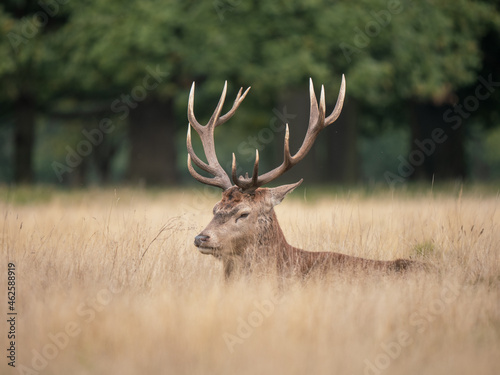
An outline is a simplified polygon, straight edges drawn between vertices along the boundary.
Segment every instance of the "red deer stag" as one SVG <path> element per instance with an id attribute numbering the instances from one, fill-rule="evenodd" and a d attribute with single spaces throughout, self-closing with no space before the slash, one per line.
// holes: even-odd
<path id="1" fill-rule="evenodd" d="M 257 259 L 277 267 L 278 274 L 291 274 L 306 275 L 313 270 L 325 271 L 331 269 L 359 269 L 389 271 L 400 271 L 412 267 L 416 262 L 402 259 L 390 261 L 370 260 L 333 252 L 310 252 L 294 247 L 287 243 L 279 224 L 273 207 L 281 202 L 285 196 L 302 183 L 302 179 L 296 183 L 272 188 L 262 187 L 283 174 L 305 157 L 321 130 L 336 121 L 342 110 L 346 87 L 343 75 L 339 96 L 335 108 L 329 116 L 325 118 L 325 100 L 324 89 L 322 85 L 319 107 L 314 91 L 312 80 L 310 80 L 310 119 L 305 139 L 296 154 L 292 156 L 289 149 L 289 131 L 287 123 L 284 142 L 284 160 L 280 166 L 259 176 L 259 155 L 257 150 L 252 176 L 237 176 L 235 154 L 232 160 L 232 183 L 217 159 L 214 141 L 214 129 L 230 119 L 246 96 L 250 88 L 243 93 L 241 88 L 230 111 L 221 117 L 221 112 L 226 95 L 227 87 L 226 81 L 219 102 L 207 125 L 203 126 L 196 119 L 194 113 L 194 100 L 195 82 L 191 88 L 188 105 L 188 120 L 187 145 L 188 155 L 187 164 L 192 177 L 203 183 L 223 189 L 222 198 L 213 209 L 213 218 L 206 228 L 196 237 L 194 243 L 201 253 L 215 256 L 223 262 L 225 277 L 228 278 L 234 270 L 251 270 Z M 201 139 L 207 163 L 198 157 L 193 150 L 191 139 L 191 126 L 198 133 Z M 214 177 L 207 177 L 200 174 L 193 168 L 192 162 L 202 170 Z"/>

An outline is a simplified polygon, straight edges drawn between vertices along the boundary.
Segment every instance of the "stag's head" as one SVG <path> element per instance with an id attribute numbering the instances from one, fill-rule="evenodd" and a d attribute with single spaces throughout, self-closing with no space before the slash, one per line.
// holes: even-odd
<path id="1" fill-rule="evenodd" d="M 216 108 L 208 123 L 203 126 L 196 119 L 194 113 L 194 82 L 191 88 L 188 106 L 188 118 L 189 122 L 187 135 L 188 169 L 195 179 L 205 184 L 223 189 L 222 198 L 213 209 L 213 219 L 203 231 L 195 237 L 195 244 L 203 254 L 210 254 L 221 258 L 241 255 L 249 248 L 263 244 L 265 238 L 269 241 L 276 240 L 276 235 L 269 231 L 277 224 L 273 208 L 283 200 L 285 196 L 303 182 L 271 188 L 262 187 L 283 174 L 306 156 L 320 131 L 337 119 L 342 109 L 345 93 L 345 80 L 343 75 L 339 96 L 333 112 L 326 118 L 325 113 L 325 99 L 324 90 L 322 86 L 319 107 L 314 91 L 312 80 L 310 80 L 310 117 L 308 129 L 304 140 L 299 150 L 292 156 L 289 149 L 289 131 L 287 123 L 284 142 L 284 159 L 281 165 L 266 173 L 259 175 L 259 154 L 257 149 L 252 176 L 237 176 L 237 163 L 233 152 L 231 180 L 218 161 L 215 150 L 214 137 L 214 129 L 231 118 L 247 94 L 250 88 L 243 92 L 241 88 L 230 111 L 221 117 L 221 111 L 226 96 L 227 82 L 224 86 L 223 92 Z M 191 126 L 198 133 L 201 139 L 207 163 L 198 157 L 194 152 L 191 141 Z M 200 174 L 193 167 L 192 162 L 198 167 L 213 177 L 207 177 Z"/>
<path id="2" fill-rule="evenodd" d="M 220 257 L 229 256 L 240 256 L 245 251 L 257 244 L 262 243 L 265 236 L 261 235 L 265 230 L 270 231 L 273 224 L 274 216 L 273 207 L 281 202 L 286 194 L 290 192 L 302 182 L 302 180 L 294 184 L 271 188 L 259 188 L 252 192 L 243 191 L 237 186 L 231 187 L 223 192 L 221 200 L 213 208 L 213 219 L 201 233 L 195 237 L 195 244 L 203 254 L 209 254 Z"/>

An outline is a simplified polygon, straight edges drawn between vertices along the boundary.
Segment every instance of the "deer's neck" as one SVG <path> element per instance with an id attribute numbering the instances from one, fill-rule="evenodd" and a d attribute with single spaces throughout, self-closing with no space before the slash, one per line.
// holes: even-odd
<path id="1" fill-rule="evenodd" d="M 277 265 L 280 259 L 285 258 L 284 254 L 290 252 L 293 247 L 288 244 L 281 228 L 279 224 L 274 209 L 267 215 L 259 217 L 257 226 L 255 232 L 254 241 L 249 241 L 240 253 L 241 255 L 223 258 L 225 279 L 229 279 L 233 273 L 253 271 L 259 266 L 272 264 L 273 259 Z"/>
<path id="2" fill-rule="evenodd" d="M 259 227 L 258 247 L 260 252 L 266 253 L 269 255 L 281 255 L 290 251 L 295 248 L 288 244 L 281 228 L 274 210 L 272 210 L 268 216 L 259 220 Z"/>

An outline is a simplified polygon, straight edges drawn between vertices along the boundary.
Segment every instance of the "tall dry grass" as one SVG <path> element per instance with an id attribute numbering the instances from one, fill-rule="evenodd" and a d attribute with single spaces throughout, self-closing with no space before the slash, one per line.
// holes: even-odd
<path id="1" fill-rule="evenodd" d="M 398 194 L 382 193 L 366 197 L 354 193 L 338 197 L 323 195 L 305 201 L 303 193 L 297 191 L 277 208 L 277 214 L 289 243 L 310 250 L 329 250 L 377 259 L 404 257 L 423 259 L 432 265 L 432 272 L 397 276 L 333 274 L 303 281 L 292 280 L 280 286 L 273 277 L 250 277 L 227 284 L 223 282 L 221 265 L 213 257 L 201 255 L 192 244 L 194 236 L 209 222 L 215 197 L 194 197 L 192 191 L 178 192 L 105 191 L 93 190 L 79 193 L 53 193 L 38 201 L 16 202 L 12 197 L 1 202 L 0 228 L 2 251 L 1 287 L 6 290 L 6 263 L 15 262 L 17 271 L 17 366 L 13 373 L 70 374 L 400 374 L 497 374 L 500 367 L 500 213 L 498 196 L 478 194 Z M 6 317 L 2 325 L 2 342 L 6 343 Z M 4 357 L 0 372 L 10 372 Z M 5 293 L 1 311 L 7 311 Z"/>

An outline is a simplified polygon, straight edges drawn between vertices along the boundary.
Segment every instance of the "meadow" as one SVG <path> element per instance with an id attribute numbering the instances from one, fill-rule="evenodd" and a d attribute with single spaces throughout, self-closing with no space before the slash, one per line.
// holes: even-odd
<path id="1" fill-rule="evenodd" d="M 289 243 L 307 250 L 333 251 L 375 259 L 413 258 L 428 262 L 430 271 L 399 275 L 328 274 L 322 277 L 278 283 L 274 274 L 245 277 L 228 283 L 223 280 L 221 264 L 213 257 L 200 254 L 192 242 L 208 222 L 220 192 L 204 193 L 202 189 L 167 190 L 99 189 L 62 193 L 48 189 L 0 189 L 0 220 L 2 311 L 1 331 L 4 354 L 8 348 L 7 264 L 15 265 L 16 289 L 15 368 L 8 366 L 9 359 L 2 355 L 0 373 L 43 374 L 403 374 L 499 374 L 500 357 L 500 199 L 497 190 L 450 186 L 437 191 L 430 190 L 367 193 L 356 190 L 333 193 L 328 189 L 295 191 L 275 210 Z"/>

